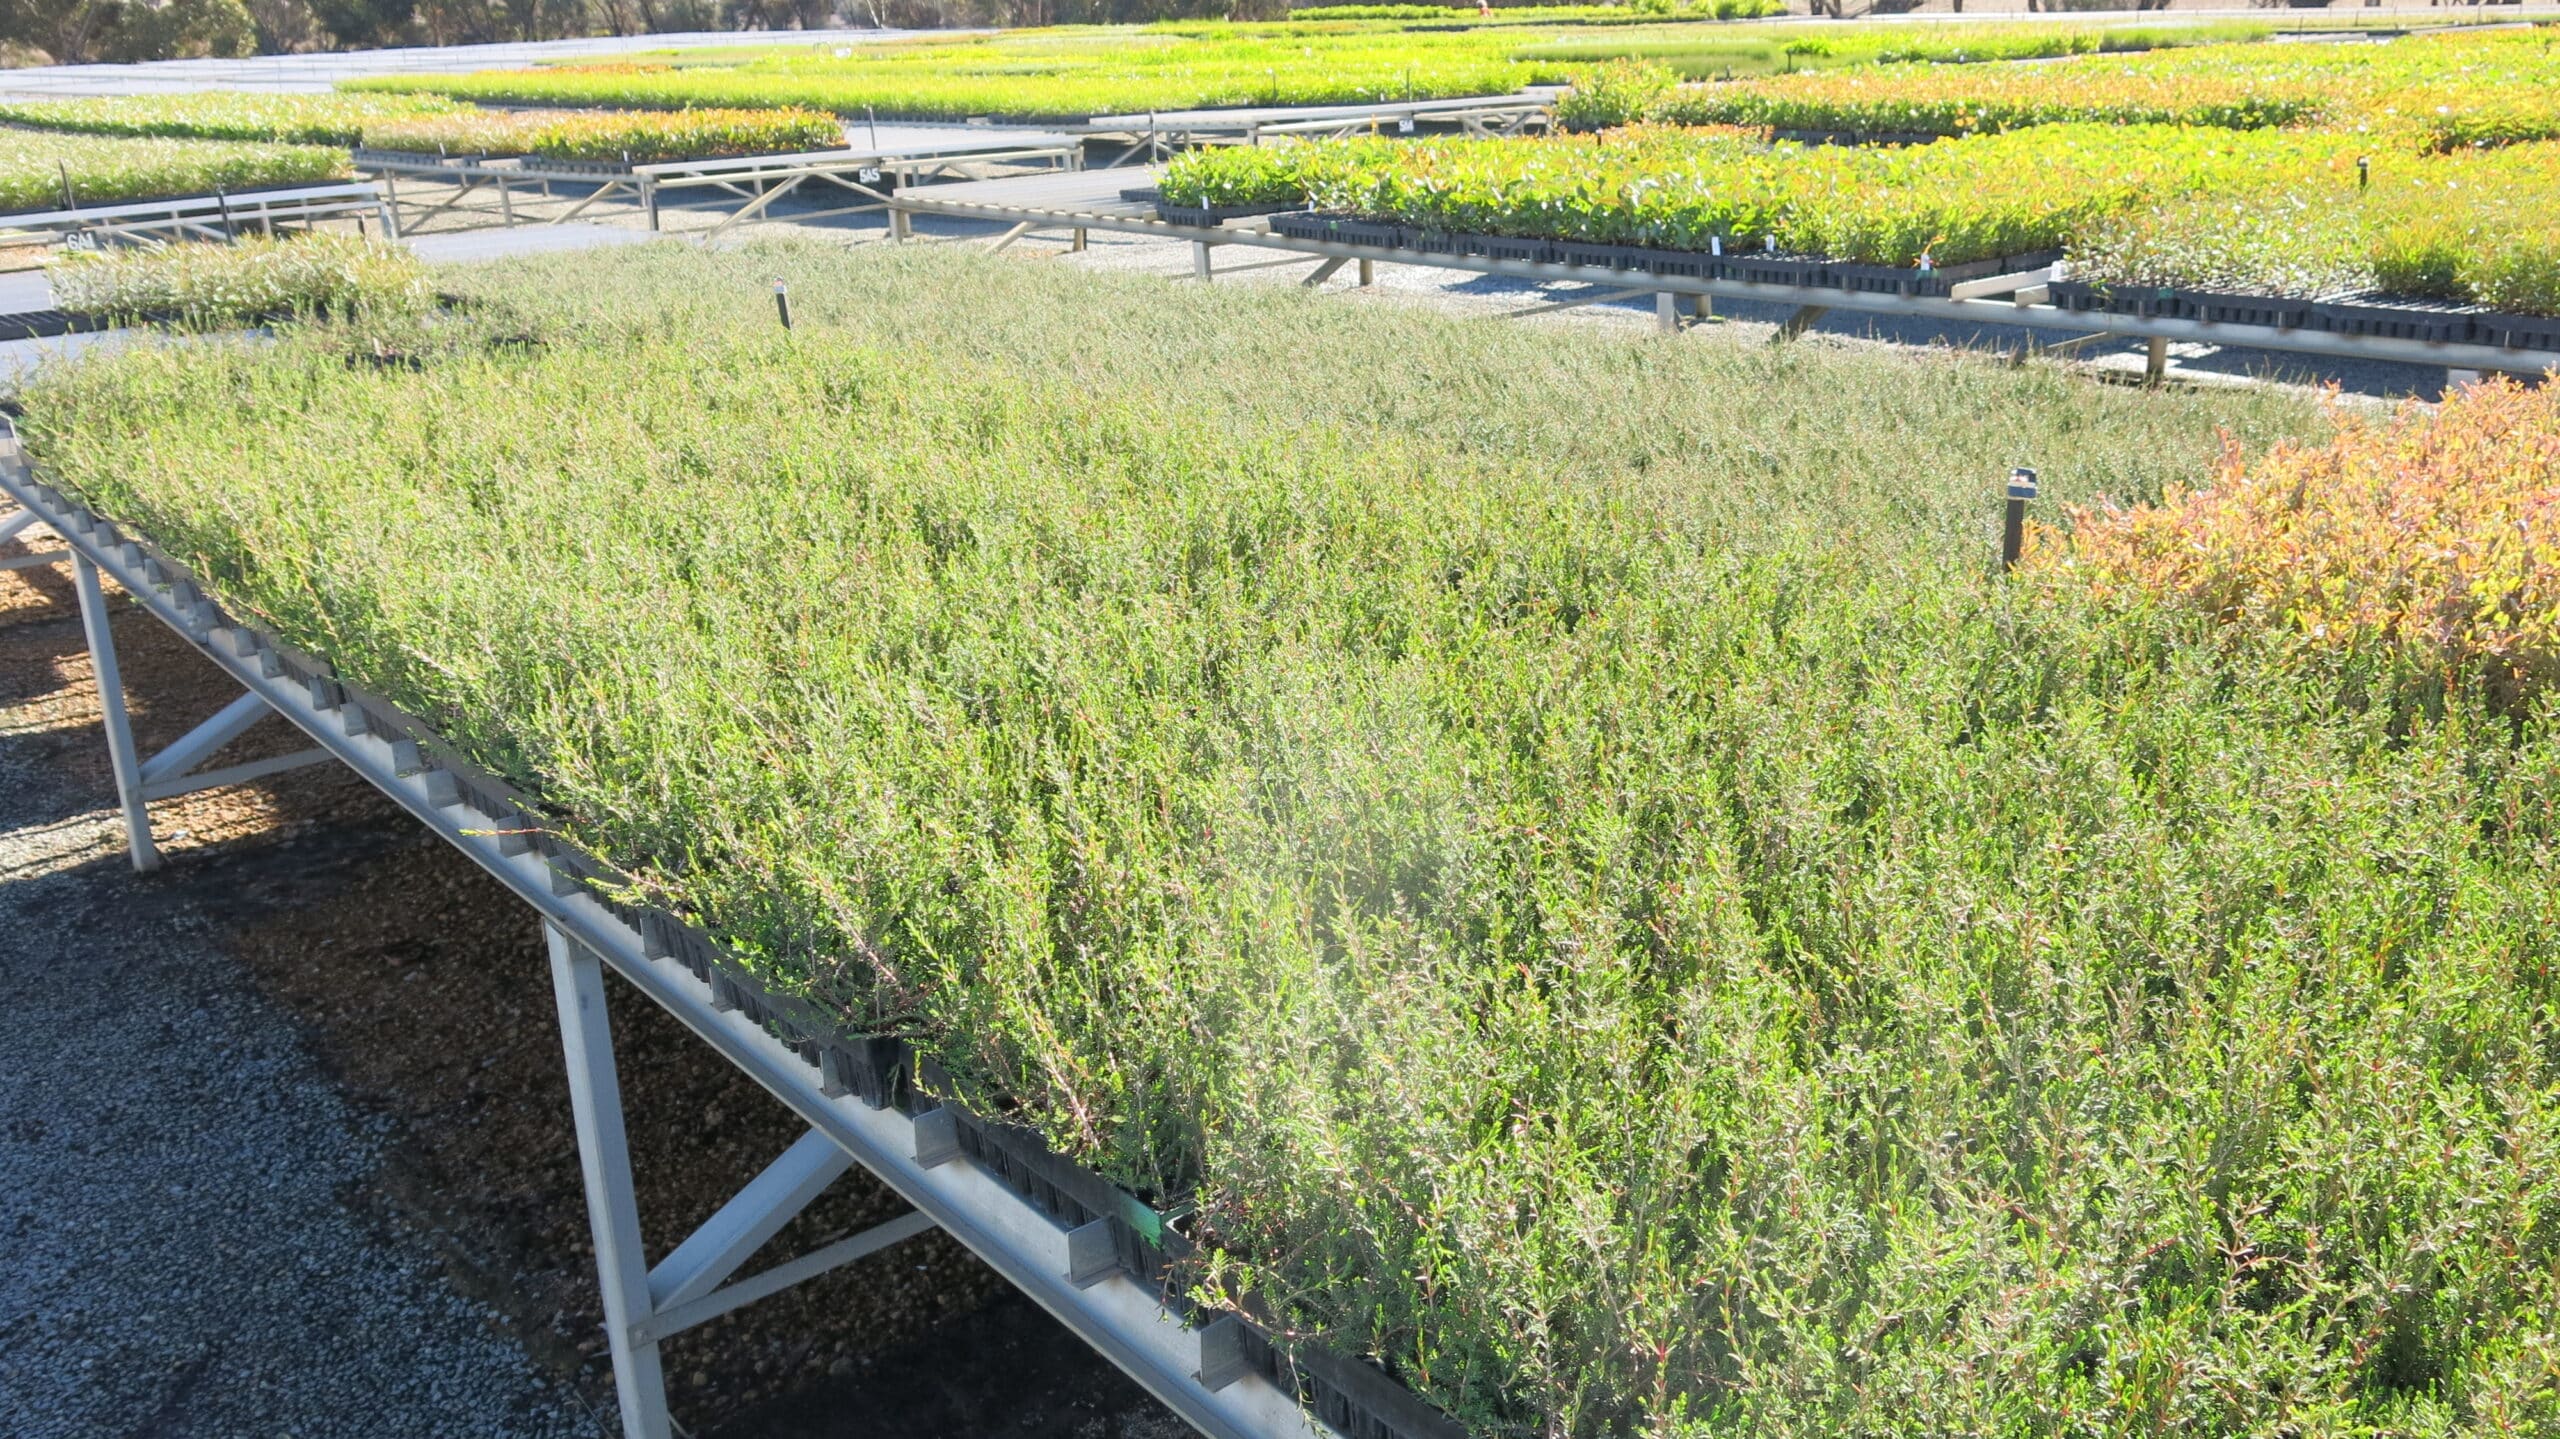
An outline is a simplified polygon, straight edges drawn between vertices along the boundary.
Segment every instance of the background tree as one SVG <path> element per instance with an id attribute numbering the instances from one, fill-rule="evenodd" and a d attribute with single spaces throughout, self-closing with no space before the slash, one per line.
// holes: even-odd
<path id="1" fill-rule="evenodd" d="M 242 0 L 0 0 L 0 40 L 35 49 L 58 63 L 239 56 L 256 53 L 258 30 Z"/>

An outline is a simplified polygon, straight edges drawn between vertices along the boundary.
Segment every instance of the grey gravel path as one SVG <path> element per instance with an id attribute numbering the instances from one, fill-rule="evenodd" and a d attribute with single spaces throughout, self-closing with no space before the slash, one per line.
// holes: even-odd
<path id="1" fill-rule="evenodd" d="M 59 767 L 34 762 L 61 737 L 0 727 L 0 1056 L 0 1433 L 18 1439 L 334 1436 L 589 1436 L 607 1432 L 572 1393 L 545 1381 L 488 1312 L 446 1288 L 426 1243 L 347 1203 L 375 1170 L 385 1128 L 351 1111 L 314 1067 L 289 1023 L 214 945 L 211 923 L 181 889 L 130 874 L 99 796 L 66 791 Z"/>

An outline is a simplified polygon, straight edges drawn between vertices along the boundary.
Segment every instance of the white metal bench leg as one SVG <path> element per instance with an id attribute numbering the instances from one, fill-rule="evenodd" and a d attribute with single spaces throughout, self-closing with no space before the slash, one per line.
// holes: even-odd
<path id="1" fill-rule="evenodd" d="M 136 871 L 149 872 L 161 862 L 151 835 L 141 769 L 127 712 L 108 611 L 95 564 L 85 555 L 73 555 L 76 588 L 86 638 L 99 691 L 103 724 L 127 834 L 129 854 Z"/>
<path id="2" fill-rule="evenodd" d="M 665 1338 L 937 1227 L 921 1212 L 909 1213 L 743 1279 L 729 1277 L 855 1162 L 839 1142 L 814 1129 L 792 1145 L 652 1270 L 643 1250 L 603 989 L 602 961 L 548 920 L 543 927 L 552 967 L 616 1384 L 627 1439 L 667 1439 L 671 1432 L 658 1344 Z"/>
<path id="3" fill-rule="evenodd" d="M 642 1243 L 605 1002 L 601 961 L 549 922 L 544 925 L 564 1045 L 577 1138 L 594 1241 L 606 1325 L 625 1439 L 673 1439 L 657 1341 L 638 1337 L 636 1326 L 650 1315 L 648 1268 Z"/>

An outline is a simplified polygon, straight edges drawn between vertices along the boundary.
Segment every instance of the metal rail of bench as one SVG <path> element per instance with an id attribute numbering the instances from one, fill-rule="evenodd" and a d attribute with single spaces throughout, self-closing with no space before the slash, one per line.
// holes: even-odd
<path id="1" fill-rule="evenodd" d="M 223 239 L 251 230 L 272 234 L 278 226 L 295 227 L 331 219 L 374 219 L 396 236 L 396 223 L 383 192 L 371 182 L 350 182 L 230 194 L 220 193 L 85 206 L 0 217 L 0 233 L 12 232 L 59 242 L 78 236 L 92 240 L 154 243 L 177 239 Z"/>
<path id="2" fill-rule="evenodd" d="M 671 192 L 711 190 L 739 200 L 703 238 L 762 218 L 774 203 L 809 186 L 852 197 L 836 207 L 795 213 L 795 221 L 888 211 L 892 189 L 939 181 L 984 179 L 1027 171 L 1081 170 L 1084 162 L 1081 142 L 979 145 L 955 144 L 948 148 L 847 150 L 733 160 L 667 162 L 633 167 L 642 179 L 650 229 L 661 228 L 661 197 Z"/>
<path id="3" fill-rule="evenodd" d="M 1543 101 L 1469 107 L 1462 109 L 1429 112 L 1419 116 L 1368 116 L 1348 120 L 1320 119 L 1258 125 L 1246 130 L 1242 143 L 1253 144 L 1272 137 L 1335 139 L 1387 132 L 1413 134 L 1421 121 L 1456 125 L 1468 136 L 1483 138 L 1510 137 L 1546 128 L 1552 121 L 1552 106 Z"/>
<path id="4" fill-rule="evenodd" d="M 1415 134 L 1422 125 L 1454 125 L 1472 136 L 1514 135 L 1549 121 L 1554 96 L 1547 92 L 1525 92 L 1519 95 L 1330 106 L 1276 106 L 1095 117 L 1061 129 L 1123 148 L 1097 168 L 1115 168 L 1132 163 L 1153 163 L 1180 149 L 1257 143 L 1264 137 L 1296 136 L 1341 137 L 1366 133 Z"/>
<path id="5" fill-rule="evenodd" d="M 357 168 L 380 176 L 395 214 L 405 202 L 415 208 L 401 222 L 412 233 L 443 214 L 488 213 L 468 202 L 483 193 L 494 195 L 501 225 L 517 224 L 519 190 L 531 186 L 547 201 L 558 183 L 594 187 L 563 212 L 524 217 L 542 224 L 567 224 L 609 200 L 640 205 L 651 230 L 662 229 L 661 203 L 686 194 L 708 194 L 735 201 L 703 238 L 764 218 L 777 200 L 816 189 L 845 203 L 793 215 L 803 221 L 885 210 L 889 188 L 945 180 L 972 180 L 1032 170 L 1081 169 L 1081 143 L 1011 143 L 961 140 L 947 147 L 893 147 L 645 163 L 622 167 L 545 163 L 539 158 L 431 157 L 357 151 Z M 442 198 L 402 200 L 398 187 L 403 177 L 451 188 Z"/>
<path id="6" fill-rule="evenodd" d="M 521 813 L 486 811 L 488 780 L 452 759 L 424 726 L 345 684 L 227 614 L 169 559 L 31 476 L 12 431 L 0 437 L 0 494 L 22 508 L 0 518 L 0 537 L 42 522 L 69 543 L 45 558 L 71 560 L 131 855 L 137 869 L 158 864 L 147 805 L 155 796 L 272 773 L 288 763 L 340 760 L 507 886 L 539 916 L 549 956 L 623 1429 L 628 1439 L 673 1439 L 658 1345 L 668 1336 L 935 1227 L 947 1231 L 1196 1428 L 1215 1439 L 1343 1439 L 1258 1359 L 1247 1327 L 1231 1315 L 1195 1325 L 1155 1286 L 1120 1265 L 1105 1220 L 1069 1227 L 957 1142 L 952 1109 L 911 1113 L 848 1091 L 837 1072 L 747 1014 L 717 972 L 701 976 L 533 840 Z M 651 1266 L 642 1243 L 603 989 L 605 971 L 620 975 L 793 1110 L 810 1130 L 691 1235 Z M 239 684 L 245 693 L 159 756 L 139 758 L 126 712 L 102 574 Z M 914 1212 L 739 1280 L 731 1277 L 808 1202 L 857 1162 L 913 1204 Z M 1337 1375 L 1333 1391 L 1357 1406 L 1359 1432 L 1419 1439 L 1450 1439 L 1456 1429 L 1382 1375 L 1355 1365 Z M 182 780 L 182 773 L 271 712 L 306 732 L 316 749 Z"/>
<path id="7" fill-rule="evenodd" d="M 567 212 L 545 218 L 544 223 L 565 224 L 601 202 L 619 196 L 643 202 L 646 185 L 627 171 L 548 164 L 539 157 L 428 156 L 358 148 L 352 155 L 354 168 L 378 177 L 385 190 L 387 207 L 407 231 L 416 232 L 437 216 L 449 213 L 476 213 L 467 201 L 483 191 L 495 194 L 502 225 L 513 226 L 518 186 L 532 187 L 549 200 L 555 182 L 595 187 Z M 403 177 L 452 187 L 452 193 L 435 202 L 413 201 L 421 207 L 414 216 L 401 216 L 400 182 Z"/>

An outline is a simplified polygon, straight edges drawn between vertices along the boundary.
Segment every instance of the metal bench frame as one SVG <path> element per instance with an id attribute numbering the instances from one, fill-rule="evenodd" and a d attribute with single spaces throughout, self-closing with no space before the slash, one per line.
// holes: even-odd
<path id="1" fill-rule="evenodd" d="M 280 227 L 306 227 L 327 220 L 375 221 L 389 237 L 397 237 L 396 218 L 382 190 L 367 180 L 232 194 L 221 193 L 87 206 L 0 217 L 0 234 L 13 233 L 55 242 L 155 244 L 184 239 L 227 239 L 252 230 L 271 235 Z"/>

